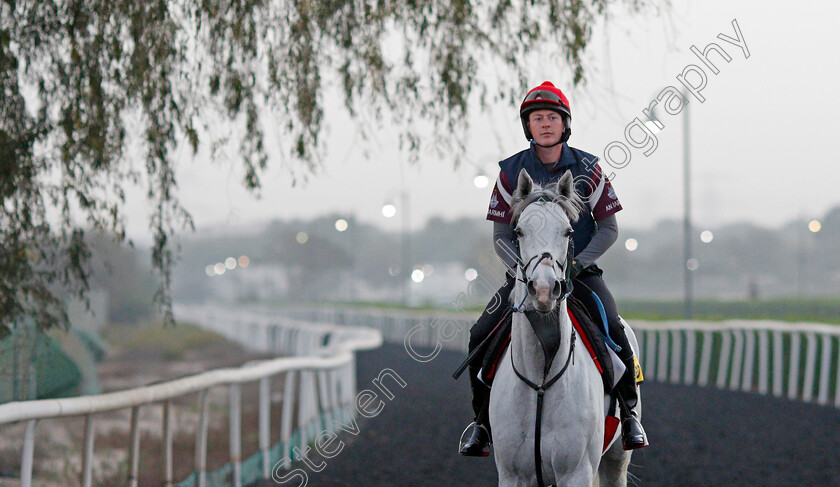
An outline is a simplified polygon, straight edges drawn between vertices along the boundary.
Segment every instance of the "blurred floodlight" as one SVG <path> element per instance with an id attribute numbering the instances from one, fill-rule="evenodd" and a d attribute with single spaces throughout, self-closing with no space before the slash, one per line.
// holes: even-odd
<path id="1" fill-rule="evenodd" d="M 808 223 L 808 227 L 811 232 L 815 233 L 820 231 L 821 229 L 821 223 L 817 220 L 812 220 Z"/>
<path id="2" fill-rule="evenodd" d="M 396 215 L 396 207 L 392 204 L 385 204 L 382 208 L 382 213 L 386 218 L 390 218 Z"/>
<path id="3" fill-rule="evenodd" d="M 211 277 L 216 275 L 215 269 L 214 265 L 208 265 L 207 267 L 206 265 L 205 271 L 206 275 Z"/>
<path id="4" fill-rule="evenodd" d="M 634 251 L 638 248 L 638 244 L 637 240 L 633 238 L 630 238 L 625 241 L 625 248 L 629 251 Z"/>
<path id="5" fill-rule="evenodd" d="M 214 267 L 215 273 L 218 275 L 222 275 L 225 273 L 226 269 L 224 264 L 222 263 L 216 263 Z"/>
<path id="6" fill-rule="evenodd" d="M 699 263 L 698 259 L 694 258 L 691 258 L 686 261 L 686 266 L 689 271 L 696 271 L 699 267 Z"/>
<path id="7" fill-rule="evenodd" d="M 238 261 L 238 265 L 243 268 L 247 267 L 250 263 L 250 261 L 249 257 L 243 255 L 239 257 Z"/>
<path id="8" fill-rule="evenodd" d="M 395 265 L 391 265 L 393 266 L 389 266 L 388 271 L 390 276 L 395 277 L 399 275 L 400 271 L 399 266 Z"/>
<path id="9" fill-rule="evenodd" d="M 232 257 L 228 257 L 224 262 L 226 269 L 231 270 L 235 269 L 237 265 L 237 260 Z"/>
<path id="10" fill-rule="evenodd" d="M 304 245 L 302 244 L 308 243 L 307 242 L 309 238 L 308 233 L 302 231 L 296 234 L 296 240 L 299 244 Z"/>
<path id="11" fill-rule="evenodd" d="M 473 268 L 469 268 L 465 270 L 464 276 L 467 281 L 472 281 L 476 279 L 478 275 L 478 272 Z"/>
<path id="12" fill-rule="evenodd" d="M 335 229 L 340 232 L 344 232 L 348 227 L 348 223 L 346 220 L 342 219 L 338 219 L 335 223 Z"/>
<path id="13" fill-rule="evenodd" d="M 420 269 L 414 269 L 411 274 L 411 278 L 414 282 L 419 283 L 423 281 L 425 277 L 424 272 Z"/>
<path id="14" fill-rule="evenodd" d="M 714 236 L 712 232 L 708 230 L 701 232 L 700 237 L 701 241 L 705 243 L 709 243 L 713 241 Z"/>
<path id="15" fill-rule="evenodd" d="M 486 175 L 482 174 L 480 174 L 475 177 L 473 181 L 474 185 L 478 188 L 485 188 L 487 187 L 489 183 L 489 179 Z"/>

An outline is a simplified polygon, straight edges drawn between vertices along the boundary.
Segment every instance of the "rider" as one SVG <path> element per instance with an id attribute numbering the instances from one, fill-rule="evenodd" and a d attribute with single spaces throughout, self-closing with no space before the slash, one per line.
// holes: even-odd
<path id="1" fill-rule="evenodd" d="M 618 315 L 616 304 L 602 277 L 603 272 L 594 262 L 616 241 L 618 232 L 615 213 L 622 209 L 610 182 L 597 163 L 597 157 L 567 145 L 571 132 L 571 115 L 569 102 L 565 95 L 550 82 L 546 82 L 528 92 L 520 107 L 520 116 L 525 135 L 530 143 L 530 148 L 499 162 L 501 170 L 491 197 L 487 218 L 494 222 L 494 245 L 496 252 L 507 268 L 506 280 L 470 331 L 469 350 L 473 351 L 491 332 L 510 306 L 508 299 L 515 282 L 518 255 L 514 230 L 510 224 L 510 204 L 520 170 L 524 168 L 535 182 L 542 185 L 557 181 L 568 169 L 574 177 L 576 191 L 586 203 L 573 227 L 574 255 L 571 274 L 574 279 L 573 295 L 583 303 L 597 322 L 605 311 L 611 340 L 618 345 L 617 354 L 627 367 L 615 389 L 627 407 L 622 408 L 622 444 L 625 451 L 647 446 L 647 438 L 635 410 L 637 402 L 635 366 L 636 362 Z M 469 366 L 475 421 L 475 426 L 469 439 L 459 450 L 465 456 L 488 456 L 490 439 L 488 415 L 489 388 L 477 378 L 482 359 L 478 356 Z"/>

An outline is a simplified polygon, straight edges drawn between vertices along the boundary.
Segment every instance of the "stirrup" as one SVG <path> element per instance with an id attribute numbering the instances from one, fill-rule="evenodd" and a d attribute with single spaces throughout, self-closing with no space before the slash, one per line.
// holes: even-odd
<path id="1" fill-rule="evenodd" d="M 459 441 L 459 446 L 458 448 L 460 452 L 460 450 L 465 444 L 465 442 L 464 437 L 471 428 L 475 426 L 476 427 L 481 427 L 485 429 L 487 428 L 482 425 L 480 425 L 475 421 L 473 421 L 465 428 L 460 436 Z"/>
<path id="2" fill-rule="evenodd" d="M 492 445 L 492 438 L 487 427 L 474 421 L 465 428 L 461 435 L 459 439 L 458 453 L 460 454 L 462 449 L 465 447 L 466 443 L 465 438 L 466 433 L 472 429 L 470 428 L 481 428 L 487 434 L 488 438 L 489 444 Z"/>

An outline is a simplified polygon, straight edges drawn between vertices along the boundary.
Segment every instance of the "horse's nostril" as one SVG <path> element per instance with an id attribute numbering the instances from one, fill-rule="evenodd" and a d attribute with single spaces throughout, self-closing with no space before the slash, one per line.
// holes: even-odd
<path id="1" fill-rule="evenodd" d="M 536 293 L 536 289 L 533 281 L 529 280 L 527 283 L 527 287 L 529 294 L 533 295 L 534 294 Z"/>
<path id="2" fill-rule="evenodd" d="M 555 279 L 554 284 L 552 291 L 553 296 L 558 297 L 562 291 L 562 288 L 561 283 L 559 280 Z"/>

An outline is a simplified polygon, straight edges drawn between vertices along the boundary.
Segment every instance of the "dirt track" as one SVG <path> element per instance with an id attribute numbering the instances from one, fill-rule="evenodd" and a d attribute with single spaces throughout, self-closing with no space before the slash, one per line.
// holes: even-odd
<path id="1" fill-rule="evenodd" d="M 840 486 L 840 411 L 834 408 L 793 402 L 787 400 L 711 389 L 649 383 L 644 386 L 645 408 L 644 422 L 653 446 L 634 455 L 631 470 L 642 487 L 667 486 L 795 486 L 803 485 Z M 360 354 L 358 364 L 359 389 L 371 388 L 370 382 L 384 368 L 392 368 L 408 383 L 405 389 L 394 388 L 395 397 L 377 417 L 358 421 L 358 436 L 342 434 L 345 447 L 337 457 L 326 460 L 313 453 L 313 462 L 326 464 L 319 474 L 302 464 L 298 465 L 309 475 L 308 486 L 496 486 L 497 478 L 492 458 L 477 459 L 460 457 L 456 452 L 458 437 L 471 416 L 467 378 L 454 382 L 450 376 L 462 356 L 444 351 L 430 363 L 419 363 L 412 360 L 401 346 L 387 345 L 381 349 Z M 281 484 L 270 480 L 255 485 L 262 487 L 275 487 Z M 300 481 L 294 480 L 281 485 L 298 485 Z"/>

